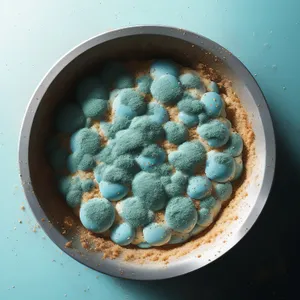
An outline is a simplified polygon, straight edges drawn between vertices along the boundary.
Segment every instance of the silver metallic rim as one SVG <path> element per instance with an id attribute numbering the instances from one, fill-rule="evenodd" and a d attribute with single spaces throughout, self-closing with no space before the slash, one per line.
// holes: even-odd
<path id="1" fill-rule="evenodd" d="M 21 130 L 19 142 L 19 161 L 20 175 L 27 200 L 38 222 L 41 218 L 45 218 L 45 222 L 40 222 L 40 225 L 52 241 L 63 251 L 81 263 L 93 269 L 109 275 L 123 278 L 145 280 L 152 280 L 169 278 L 181 275 L 193 271 L 202 267 L 209 263 L 195 259 L 184 260 L 171 268 L 152 268 L 148 269 L 136 268 L 131 265 L 121 265 L 125 272 L 120 272 L 120 268 L 118 268 L 108 260 L 100 266 L 94 264 L 82 258 L 80 254 L 64 247 L 66 241 L 59 231 L 50 228 L 47 224 L 48 220 L 39 204 L 38 200 L 34 194 L 32 188 L 28 164 L 29 139 L 34 118 L 40 102 L 51 83 L 62 70 L 66 66 L 74 59 L 81 54 L 91 48 L 97 45 L 114 39 L 128 36 L 143 35 L 158 35 L 177 38 L 201 47 L 205 44 L 210 49 L 220 49 L 220 45 L 200 35 L 187 31 L 181 29 L 161 26 L 136 26 L 115 30 L 98 35 L 84 42 L 70 51 L 65 55 L 52 67 L 39 84 L 32 97 L 26 111 Z M 264 97 L 257 83 L 245 66 L 234 56 L 227 51 L 223 52 L 228 64 L 232 66 L 243 75 L 243 80 L 253 96 L 263 123 L 263 128 L 266 139 L 266 167 L 261 189 L 256 203 L 249 215 L 243 224 L 231 239 L 218 257 L 222 255 L 235 245 L 248 231 L 256 221 L 265 204 L 271 188 L 274 176 L 275 162 L 275 140 L 273 126 L 268 107 Z"/>

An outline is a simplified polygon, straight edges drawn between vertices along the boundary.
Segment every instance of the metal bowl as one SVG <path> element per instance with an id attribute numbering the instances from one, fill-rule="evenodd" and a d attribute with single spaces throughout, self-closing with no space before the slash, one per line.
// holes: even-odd
<path id="1" fill-rule="evenodd" d="M 162 279 L 178 276 L 200 268 L 211 262 L 222 255 L 236 244 L 242 238 L 257 219 L 267 199 L 273 180 L 275 161 L 275 141 L 272 123 L 268 108 L 263 95 L 257 83 L 243 64 L 235 57 L 225 49 L 216 43 L 200 35 L 180 29 L 167 27 L 153 26 L 139 26 L 107 32 L 90 39 L 72 50 L 59 60 L 43 79 L 34 93 L 26 112 L 21 132 L 19 147 L 19 161 L 21 178 L 27 199 L 32 210 L 43 229 L 57 246 L 81 263 L 98 271 L 114 276 L 132 279 L 147 280 Z M 44 144 L 51 131 L 51 122 L 54 110 L 58 103 L 62 101 L 76 80 L 90 70 L 107 59 L 151 59 L 157 57 L 168 57 L 184 65 L 192 67 L 195 63 L 202 62 L 221 71 L 225 76 L 233 81 L 233 87 L 250 117 L 256 137 L 255 145 L 257 156 L 256 166 L 252 176 L 257 179 L 255 185 L 251 179 L 248 189 L 248 196 L 243 200 L 238 208 L 239 222 L 235 222 L 227 228 L 232 234 L 226 237 L 227 243 L 222 243 L 222 236 L 226 234 L 226 230 L 212 243 L 195 250 L 191 253 L 170 262 L 167 267 L 163 264 L 152 263 L 140 265 L 119 260 L 104 259 L 99 266 L 101 254 L 88 252 L 83 256 L 78 252 L 64 247 L 68 239 L 61 233 L 59 223 L 63 221 L 64 216 L 69 215 L 70 210 L 57 194 L 54 177 L 49 168 L 44 153 Z M 201 258 L 196 257 L 198 253 L 202 254 Z M 52 226 L 48 226 L 50 219 Z M 45 222 L 40 222 L 43 217 Z"/>

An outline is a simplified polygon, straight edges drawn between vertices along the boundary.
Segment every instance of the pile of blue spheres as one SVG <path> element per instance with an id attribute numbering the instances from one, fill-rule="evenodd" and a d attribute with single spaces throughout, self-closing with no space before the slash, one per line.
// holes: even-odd
<path id="1" fill-rule="evenodd" d="M 47 146 L 50 164 L 57 174 L 59 189 L 70 207 L 79 209 L 79 217 L 84 227 L 96 233 L 108 232 L 112 241 L 122 246 L 134 244 L 141 248 L 182 243 L 206 229 L 214 221 L 224 202 L 230 199 L 233 190 L 231 182 L 239 178 L 243 170 L 242 154 L 243 144 L 241 136 L 232 129 L 230 121 L 226 119 L 225 104 L 219 92 L 219 86 L 214 82 L 205 83 L 197 72 L 180 66 L 171 60 L 156 60 L 151 63 L 150 69 L 136 76 L 125 64 L 118 62 L 108 62 L 96 73 L 78 82 L 74 95 L 74 102 L 66 101 L 58 110 L 54 124 L 57 133 Z M 197 133 L 199 137 L 190 139 L 190 130 Z M 157 212 L 163 212 L 163 221 L 157 220 Z M 170 110 L 178 112 L 176 117 L 171 116 Z M 165 148 L 165 144 L 172 145 L 170 149 Z M 137 234 L 138 228 L 142 235 Z"/>

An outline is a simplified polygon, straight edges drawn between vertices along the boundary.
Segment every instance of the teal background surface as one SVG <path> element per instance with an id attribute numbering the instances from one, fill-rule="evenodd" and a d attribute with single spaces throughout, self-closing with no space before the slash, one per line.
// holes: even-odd
<path id="1" fill-rule="evenodd" d="M 1 242 L 0 259 L 0 300 L 29 299 L 33 300 L 72 299 L 130 299 L 228 299 L 288 299 L 287 286 L 288 282 L 287 259 L 297 259 L 296 249 L 289 242 L 299 240 L 298 225 L 299 198 L 298 194 L 300 162 L 300 101 L 299 96 L 300 12 L 300 1 L 294 0 L 221 0 L 151 1 L 137 0 L 125 1 L 119 0 L 87 1 L 55 0 L 50 1 L 26 0 L 0 0 L 0 146 L 1 186 L 0 233 Z M 79 43 L 99 33 L 120 27 L 140 24 L 154 24 L 174 26 L 197 32 L 219 43 L 233 53 L 247 66 L 258 82 L 266 97 L 275 125 L 278 149 L 278 161 L 275 182 L 267 204 L 260 218 L 248 235 L 231 251 L 207 267 L 183 277 L 157 282 L 136 282 L 113 278 L 88 269 L 61 252 L 40 229 L 27 204 L 20 184 L 17 161 L 18 136 L 24 112 L 34 90 L 49 68 L 64 54 Z M 26 210 L 19 209 L 23 204 Z"/>

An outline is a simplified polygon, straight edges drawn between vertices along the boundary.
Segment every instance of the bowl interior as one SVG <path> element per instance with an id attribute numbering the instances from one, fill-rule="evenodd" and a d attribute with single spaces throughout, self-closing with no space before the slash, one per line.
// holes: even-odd
<path id="1" fill-rule="evenodd" d="M 51 229 L 46 222 L 40 222 L 44 229 L 57 245 L 83 263 L 102 272 L 112 275 L 136 279 L 157 279 L 177 276 L 201 267 L 213 260 L 228 250 L 242 237 L 255 221 L 263 206 L 271 184 L 273 176 L 267 173 L 266 162 L 270 156 L 275 156 L 274 151 L 267 152 L 266 132 L 273 130 L 269 115 L 263 96 L 252 77 L 239 61 L 224 49 L 211 41 L 197 35 L 175 29 L 150 30 L 142 28 L 112 32 L 94 38 L 74 49 L 61 60 L 47 75 L 37 90 L 28 109 L 24 122 L 20 143 L 21 171 L 28 200 L 39 222 L 43 218 L 51 220 Z M 250 117 L 256 137 L 256 153 L 259 153 L 253 178 L 258 176 L 261 185 L 251 184 L 248 189 L 248 195 L 239 209 L 240 221 L 230 229 L 233 233 L 226 244 L 221 243 L 222 235 L 213 243 L 198 249 L 193 253 L 171 262 L 168 266 L 156 264 L 145 264 L 141 266 L 116 260 L 104 260 L 98 265 L 101 254 L 97 253 L 86 253 L 82 258 L 75 250 L 64 249 L 64 244 L 68 241 L 60 232 L 60 225 L 66 215 L 70 215 L 70 211 L 57 190 L 54 175 L 48 164 L 45 153 L 45 144 L 52 131 L 52 119 L 56 109 L 63 101 L 70 100 L 70 92 L 78 80 L 86 74 L 100 67 L 103 62 L 110 59 L 125 60 L 150 59 L 163 57 L 170 58 L 181 64 L 192 68 L 200 62 L 219 70 L 228 78 L 234 82 L 234 88 Z M 197 251 L 201 251 L 203 257 L 195 259 Z M 28 167 L 24 163 L 28 158 Z"/>

